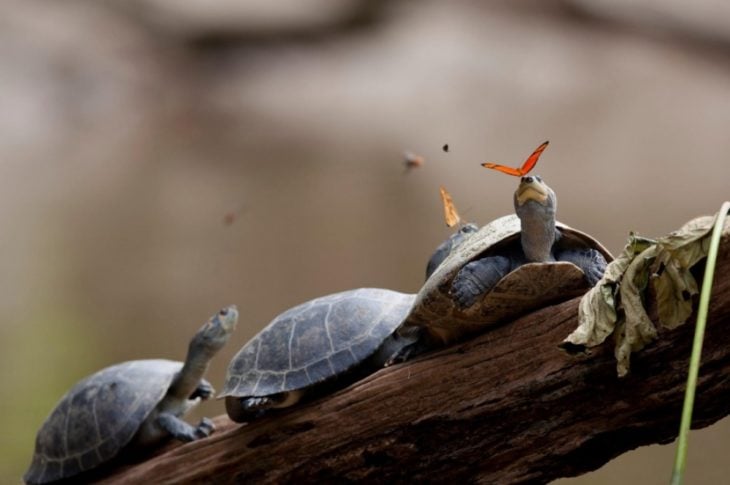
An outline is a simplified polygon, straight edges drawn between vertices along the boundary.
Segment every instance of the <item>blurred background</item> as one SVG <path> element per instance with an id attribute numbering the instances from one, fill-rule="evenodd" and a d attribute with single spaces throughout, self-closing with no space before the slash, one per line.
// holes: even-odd
<path id="1" fill-rule="evenodd" d="M 32 455 L 35 432 L 62 394 L 81 377 L 122 360 L 157 357 L 183 360 L 190 337 L 217 308 L 235 302 L 243 314 L 234 338 L 213 364 L 207 377 L 220 389 L 229 358 L 280 311 L 320 295 L 365 285 L 417 292 L 431 251 L 451 232 L 444 226 L 438 186 L 447 187 L 464 218 L 481 224 L 512 211 L 512 194 L 518 180 L 478 167 L 489 160 L 517 166 L 545 139 L 552 141 L 536 169 L 560 195 L 559 219 L 590 233 L 618 253 L 630 229 L 652 237 L 673 230 L 692 217 L 715 212 L 730 193 L 730 4 L 717 0 L 643 0 L 490 1 L 224 0 L 164 0 L 30 1 L 0 3 L 0 382 L 4 397 L 0 402 L 0 483 L 17 483 Z M 649 446 L 626 454 L 593 473 L 560 483 L 667 483 L 675 447 Z M 729 475 L 730 420 L 692 434 L 688 470 L 690 483 L 720 483 Z M 423 167 L 405 171 L 402 152 L 409 150 L 424 157 Z M 220 402 L 209 402 L 197 414 L 216 415 L 224 412 Z"/>

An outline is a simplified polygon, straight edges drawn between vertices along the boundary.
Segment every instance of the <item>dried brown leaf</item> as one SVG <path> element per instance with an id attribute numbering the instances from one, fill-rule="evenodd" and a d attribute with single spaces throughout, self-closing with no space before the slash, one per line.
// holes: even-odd
<path id="1" fill-rule="evenodd" d="M 618 320 L 617 305 L 617 294 L 620 279 L 637 254 L 647 249 L 654 242 L 631 234 L 623 251 L 617 258 L 608 265 L 603 277 L 581 300 L 579 307 L 579 326 L 563 342 L 561 346 L 570 352 L 583 351 L 587 348 L 593 347 L 603 343 L 608 336 L 613 333 Z"/>
<path id="2" fill-rule="evenodd" d="M 657 332 L 656 328 L 646 312 L 642 297 L 648 283 L 650 266 L 658 252 L 657 246 L 652 246 L 636 256 L 627 269 L 621 282 L 620 291 L 620 306 L 623 310 L 625 329 L 617 338 L 615 352 L 618 375 L 622 377 L 628 373 L 630 366 L 630 353 L 640 350 L 656 338 Z"/>

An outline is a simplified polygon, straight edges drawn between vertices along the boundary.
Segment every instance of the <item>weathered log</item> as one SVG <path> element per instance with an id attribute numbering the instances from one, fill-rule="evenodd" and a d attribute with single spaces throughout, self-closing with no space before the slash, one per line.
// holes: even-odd
<path id="1" fill-rule="evenodd" d="M 575 327 L 579 298 L 532 313 L 466 342 L 377 373 L 329 397 L 241 426 L 222 416 L 215 419 L 219 430 L 213 437 L 170 449 L 138 465 L 116 468 L 105 478 L 111 483 L 239 483 L 364 480 L 381 482 L 470 480 L 491 483 L 545 482 L 594 470 L 621 453 L 646 444 L 668 442 L 676 438 L 694 325 L 687 324 L 673 331 L 661 331 L 658 340 L 632 357 L 631 374 L 618 379 L 610 342 L 587 355 L 571 358 L 557 346 Z M 718 264 L 703 355 L 693 427 L 705 427 L 730 413 L 730 241 L 724 240 Z"/>

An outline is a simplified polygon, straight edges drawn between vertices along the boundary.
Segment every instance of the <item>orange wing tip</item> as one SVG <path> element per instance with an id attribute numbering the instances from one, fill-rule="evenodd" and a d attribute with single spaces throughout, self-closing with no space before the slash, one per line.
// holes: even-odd
<path id="1" fill-rule="evenodd" d="M 522 169 L 514 168 L 498 164 L 490 163 L 485 163 L 481 165 L 487 168 L 496 170 L 509 175 L 516 176 L 522 176 Z"/>

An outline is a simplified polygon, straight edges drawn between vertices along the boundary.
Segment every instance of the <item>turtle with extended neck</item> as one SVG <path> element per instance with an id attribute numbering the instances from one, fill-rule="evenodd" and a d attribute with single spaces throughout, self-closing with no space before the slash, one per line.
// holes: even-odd
<path id="1" fill-rule="evenodd" d="M 194 427 L 181 419 L 184 414 L 214 393 L 214 389 L 203 377 L 212 358 L 227 342 L 236 325 L 238 314 L 236 306 L 228 306 L 212 316 L 198 331 L 190 342 L 185 363 L 161 359 L 128 361 L 106 368 L 80 381 L 61 400 L 45 421 L 37 434 L 34 457 L 23 479 L 28 483 L 40 484 L 74 477 L 118 456 L 123 449 L 129 451 L 142 449 L 160 442 L 166 438 L 174 438 L 186 442 L 209 436 L 214 430 L 213 423 L 205 417 Z"/>
<path id="2" fill-rule="evenodd" d="M 487 224 L 450 247 L 450 253 L 437 265 L 417 296 L 411 311 L 399 329 L 411 335 L 414 325 L 426 331 L 418 346 L 425 348 L 453 341 L 466 334 L 481 331 L 488 325 L 507 320 L 541 307 L 580 295 L 599 280 L 611 255 L 601 244 L 589 235 L 556 221 L 557 200 L 554 192 L 537 176 L 524 176 L 514 195 L 515 215 L 504 216 Z M 403 360 L 411 349 L 405 348 L 394 360 Z"/>

